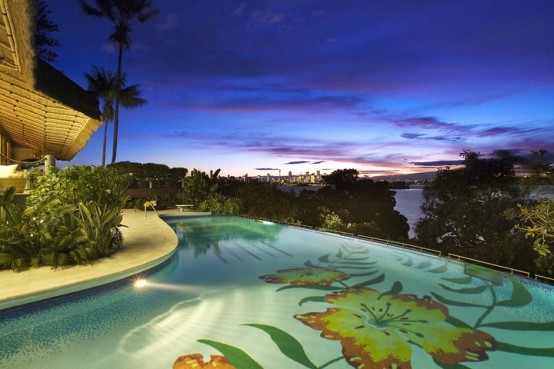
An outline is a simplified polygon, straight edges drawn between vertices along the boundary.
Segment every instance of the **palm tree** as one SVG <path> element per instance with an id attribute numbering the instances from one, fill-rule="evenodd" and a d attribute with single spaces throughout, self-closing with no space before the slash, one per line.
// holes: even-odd
<path id="1" fill-rule="evenodd" d="M 106 152 L 107 128 L 110 120 L 114 120 L 114 104 L 117 100 L 123 107 L 130 108 L 134 108 L 144 105 L 147 101 L 140 97 L 140 91 L 137 84 L 125 87 L 126 82 L 126 78 L 125 74 L 116 75 L 112 72 L 96 66 L 93 66 L 91 73 L 84 73 L 89 85 L 89 90 L 98 98 L 103 99 L 102 116 L 104 124 L 103 149 L 102 154 L 102 166 L 105 167 L 106 163 Z"/>
<path id="2" fill-rule="evenodd" d="M 159 9 L 152 8 L 152 0 L 94 0 L 96 7 L 89 4 L 89 0 L 79 0 L 82 8 L 87 14 L 108 19 L 113 24 L 113 32 L 108 39 L 118 45 L 118 55 L 117 76 L 122 76 L 122 61 L 123 49 L 129 49 L 131 44 L 130 34 L 132 24 L 135 19 L 142 23 L 159 13 Z M 113 142 L 112 163 L 116 161 L 119 118 L 119 112 L 120 100 L 116 97 L 115 101 L 114 116 L 114 133 Z"/>
<path id="3" fill-rule="evenodd" d="M 116 79 L 111 71 L 107 71 L 94 65 L 91 73 L 85 73 L 85 77 L 88 81 L 89 86 L 88 89 L 98 98 L 103 99 L 102 114 L 102 120 L 104 124 L 102 158 L 102 167 L 105 167 L 106 163 L 106 153 L 107 131 L 109 123 L 113 118 L 114 113 L 115 91 Z"/>

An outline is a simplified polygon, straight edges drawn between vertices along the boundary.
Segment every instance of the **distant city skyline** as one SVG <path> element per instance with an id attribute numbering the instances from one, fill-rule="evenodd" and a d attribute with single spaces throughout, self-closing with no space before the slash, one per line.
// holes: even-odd
<path id="1" fill-rule="evenodd" d="M 386 2 L 318 0 L 286 1 L 152 1 L 161 13 L 144 24 L 133 24 L 131 49 L 122 56 L 128 84 L 138 84 L 149 103 L 142 108 L 121 111 L 118 161 L 152 162 L 203 170 L 222 168 L 222 175 L 266 175 L 269 167 L 286 173 L 328 173 L 334 169 L 355 168 L 364 176 L 428 172 L 457 161 L 462 150 L 474 150 L 486 155 L 495 150 L 508 150 L 524 155 L 539 148 L 554 152 L 554 50 L 553 1 L 514 0 L 439 2 L 427 0 Z M 90 72 L 93 64 L 115 71 L 117 58 L 115 47 L 107 40 L 112 28 L 108 21 L 84 15 L 77 1 L 48 0 L 51 20 L 58 24 L 60 31 L 51 35 L 63 44 L 54 50 L 60 55 L 53 65 L 85 88 L 84 72 Z M 102 127 L 70 164 L 101 165 Z"/>

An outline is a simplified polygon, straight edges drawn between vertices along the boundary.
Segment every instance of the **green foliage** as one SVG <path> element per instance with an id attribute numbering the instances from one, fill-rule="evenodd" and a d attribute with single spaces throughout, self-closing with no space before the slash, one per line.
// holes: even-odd
<path id="1" fill-rule="evenodd" d="M 164 164 L 151 163 L 143 164 L 143 171 L 144 179 L 150 182 L 153 181 L 160 181 L 165 180 L 169 178 L 169 167 Z"/>
<path id="2" fill-rule="evenodd" d="M 554 276 L 554 253 L 552 253 L 545 256 L 539 256 L 535 261 L 537 271 L 542 274 L 549 276 Z"/>
<path id="3" fill-rule="evenodd" d="M 12 268 L 13 270 L 18 271 L 26 269 L 30 266 L 32 262 L 38 263 L 38 254 L 33 245 L 33 239 L 22 238 L 23 234 L 29 234 L 28 229 L 27 218 L 23 214 L 23 209 L 14 203 L 15 187 L 10 187 L 4 193 L 0 199 L 0 266 Z"/>
<path id="4" fill-rule="evenodd" d="M 123 161 L 110 164 L 107 165 L 108 168 L 121 174 L 128 177 L 130 181 L 130 186 L 134 186 L 135 182 L 157 182 L 159 188 L 162 183 L 169 181 L 174 183 L 178 183 L 182 186 L 188 173 L 188 169 L 180 167 L 169 168 L 167 165 L 155 163 L 144 163 L 146 164 L 135 162 Z"/>
<path id="5" fill-rule="evenodd" d="M 363 179 L 352 182 L 347 180 L 339 181 L 342 185 L 336 188 L 326 187 L 317 192 L 316 198 L 320 203 L 341 217 L 342 223 L 346 225 L 351 224 L 349 231 L 370 236 L 387 238 L 396 240 L 401 239 L 407 239 L 408 226 L 406 218 L 394 210 L 395 204 L 394 192 L 389 189 L 387 182 L 375 182 L 369 179 Z"/>
<path id="6" fill-rule="evenodd" d="M 25 207 L 14 203 L 14 188 L 7 190 L 0 199 L 0 267 L 21 271 L 31 267 L 49 265 L 55 268 L 62 266 L 86 263 L 99 257 L 110 255 L 122 242 L 121 234 L 118 228 L 121 222 L 121 210 L 125 200 L 122 194 L 126 186 L 127 177 L 108 169 L 87 167 L 68 167 L 62 170 L 56 169 L 36 177 L 36 189 L 30 194 Z"/>
<path id="7" fill-rule="evenodd" d="M 321 228 L 329 230 L 339 231 L 346 232 L 348 231 L 348 224 L 344 224 L 340 216 L 337 214 L 327 209 L 325 209 L 322 215 L 323 220 L 321 226 Z"/>
<path id="8" fill-rule="evenodd" d="M 294 199 L 293 195 L 281 191 L 274 185 L 256 182 L 235 182 L 228 183 L 222 187 L 222 192 L 228 197 L 232 197 L 237 198 L 240 205 L 240 214 L 250 216 L 268 219 L 293 222 L 296 217 L 296 208 L 293 203 Z"/>
<path id="9" fill-rule="evenodd" d="M 188 175 L 188 170 L 187 168 L 179 167 L 174 167 L 169 169 L 169 180 L 180 183 L 182 188 L 183 186 L 184 188 L 184 182 L 185 184 L 187 173 Z"/>
<path id="10" fill-rule="evenodd" d="M 196 208 L 200 207 L 200 204 L 205 201 L 211 196 L 218 192 L 218 177 L 221 169 L 216 170 L 215 172 L 211 171 L 209 175 L 196 169 L 193 169 L 189 177 L 185 179 L 184 187 L 179 195 L 180 200 L 184 203 L 191 204 Z"/>
<path id="11" fill-rule="evenodd" d="M 328 185 L 316 192 L 302 191 L 298 196 L 280 190 L 273 184 L 257 182 L 250 182 L 228 181 L 224 183 L 221 190 L 224 196 L 236 198 L 240 204 L 239 214 L 300 224 L 326 229 L 370 236 L 401 240 L 407 239 L 408 225 L 405 217 L 394 210 L 395 203 L 394 192 L 389 189 L 387 182 L 376 182 L 366 179 L 358 180 L 356 170 L 338 170 L 326 177 L 328 182 L 334 184 L 334 188 Z"/>
<path id="12" fill-rule="evenodd" d="M 81 202 L 85 202 L 94 201 L 100 203 L 111 204 L 115 206 L 123 206 L 125 200 L 123 194 L 129 182 L 128 176 L 112 170 L 108 168 L 84 166 L 70 166 L 63 169 L 53 168 L 49 172 L 37 177 L 35 182 L 36 188 L 29 196 L 26 203 L 30 205 L 35 205 L 57 199 L 63 204 L 72 204 L 76 206 Z"/>
<path id="13" fill-rule="evenodd" d="M 79 228 L 74 215 L 72 206 L 67 206 L 68 210 L 60 217 L 60 221 L 53 230 L 55 231 L 53 239 L 50 243 L 43 245 L 41 252 L 43 260 L 43 264 L 56 268 L 65 266 L 85 263 L 91 259 L 82 250 L 83 239 L 81 236 Z"/>
<path id="14" fill-rule="evenodd" d="M 332 172 L 331 174 L 323 176 L 323 181 L 329 185 L 333 186 L 339 190 L 343 190 L 353 185 L 357 182 L 359 174 L 357 170 L 353 169 L 340 169 Z"/>
<path id="15" fill-rule="evenodd" d="M 477 153 L 464 152 L 464 168 L 452 170 L 448 168 L 439 170 L 435 179 L 424 191 L 425 200 L 422 206 L 424 217 L 415 225 L 418 242 L 427 247 L 439 249 L 443 251 L 525 270 L 534 270 L 532 249 L 529 242 L 523 235 L 512 231 L 517 222 L 506 217 L 504 213 L 516 207 L 522 196 L 513 168 L 515 162 L 513 158 L 505 155 L 497 158 L 481 159 Z"/>
<path id="16" fill-rule="evenodd" d="M 92 201 L 85 204 L 81 202 L 78 207 L 77 220 L 84 244 L 83 245 L 87 255 L 92 259 L 111 255 L 115 250 L 121 246 L 121 234 L 118 228 L 121 226 L 122 217 L 120 209 L 111 207 L 107 204 L 99 204 Z"/>
<path id="17" fill-rule="evenodd" d="M 34 22 L 35 22 L 34 29 L 34 43 L 36 51 L 38 57 L 48 62 L 54 62 L 57 58 L 58 55 L 51 48 L 60 46 L 59 40 L 55 39 L 50 36 L 50 33 L 60 31 L 57 25 L 48 18 L 51 12 L 48 3 L 44 0 L 34 0 L 35 7 Z"/>
<path id="18" fill-rule="evenodd" d="M 215 192 L 208 195 L 199 205 L 199 209 L 202 211 L 209 211 L 216 214 L 236 215 L 239 214 L 240 206 L 238 199 L 223 196 L 221 193 Z"/>
<path id="19" fill-rule="evenodd" d="M 112 23 L 112 32 L 109 37 L 109 40 L 115 43 L 118 47 L 117 79 L 124 82 L 124 74 L 122 71 L 122 62 L 123 50 L 130 48 L 131 42 L 130 36 L 132 25 L 134 21 L 144 22 L 159 13 L 159 9 L 152 8 L 151 0 L 127 0 L 123 1 L 109 0 L 97 0 L 94 2 L 96 6 L 90 4 L 88 0 L 80 0 L 81 7 L 86 14 L 96 17 L 104 17 Z M 112 163 L 116 163 L 119 121 L 119 109 L 120 105 L 127 107 L 134 107 L 143 105 L 147 101 L 139 98 L 140 92 L 136 85 L 128 87 L 133 89 L 115 97 L 115 104 L 113 118 L 114 122 Z M 124 86 L 120 86 L 119 90 L 122 91 Z M 125 101 L 128 97 L 135 100 L 129 100 Z M 131 105 L 126 103 L 131 101 Z"/>
<path id="20" fill-rule="evenodd" d="M 543 179 L 542 183 L 552 183 L 552 179 L 554 174 L 554 170 L 551 163 L 547 160 L 548 151 L 544 150 L 540 150 L 536 151 L 532 151 L 531 156 L 526 166 L 529 171 L 532 175 L 531 178 L 538 179 Z M 545 181 L 543 180 L 550 177 L 550 181 Z"/>
<path id="21" fill-rule="evenodd" d="M 534 240 L 533 245 L 534 250 L 542 256 L 546 256 L 552 253 L 550 242 L 554 241 L 554 201 L 548 200 L 541 200 L 533 206 L 529 207 L 518 204 L 518 209 L 507 213 L 508 219 L 515 219 L 520 222 L 513 227 L 519 231 L 524 233 L 526 238 L 530 238 Z"/>

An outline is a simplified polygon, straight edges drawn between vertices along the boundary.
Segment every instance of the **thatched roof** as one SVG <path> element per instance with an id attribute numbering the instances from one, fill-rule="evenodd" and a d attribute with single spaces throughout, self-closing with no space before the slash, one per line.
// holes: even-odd
<path id="1" fill-rule="evenodd" d="M 52 155 L 61 160 L 70 160 L 84 147 L 96 129 L 101 125 L 97 99 L 47 63 L 36 57 L 32 41 L 33 33 L 33 0 L 0 0 L 0 134 L 8 138 L 15 144 L 37 150 L 44 154 Z"/>

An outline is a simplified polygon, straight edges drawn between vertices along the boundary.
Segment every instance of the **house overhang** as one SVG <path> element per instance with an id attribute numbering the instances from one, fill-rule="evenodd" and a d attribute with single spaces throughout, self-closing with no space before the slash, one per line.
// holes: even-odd
<path id="1" fill-rule="evenodd" d="M 97 99 L 50 65 L 36 57 L 32 41 L 33 33 L 33 2 L 29 0 L 0 0 L 0 133 L 17 145 L 30 148 L 46 155 L 51 155 L 62 160 L 71 160 L 87 143 L 94 131 L 102 124 Z"/>

